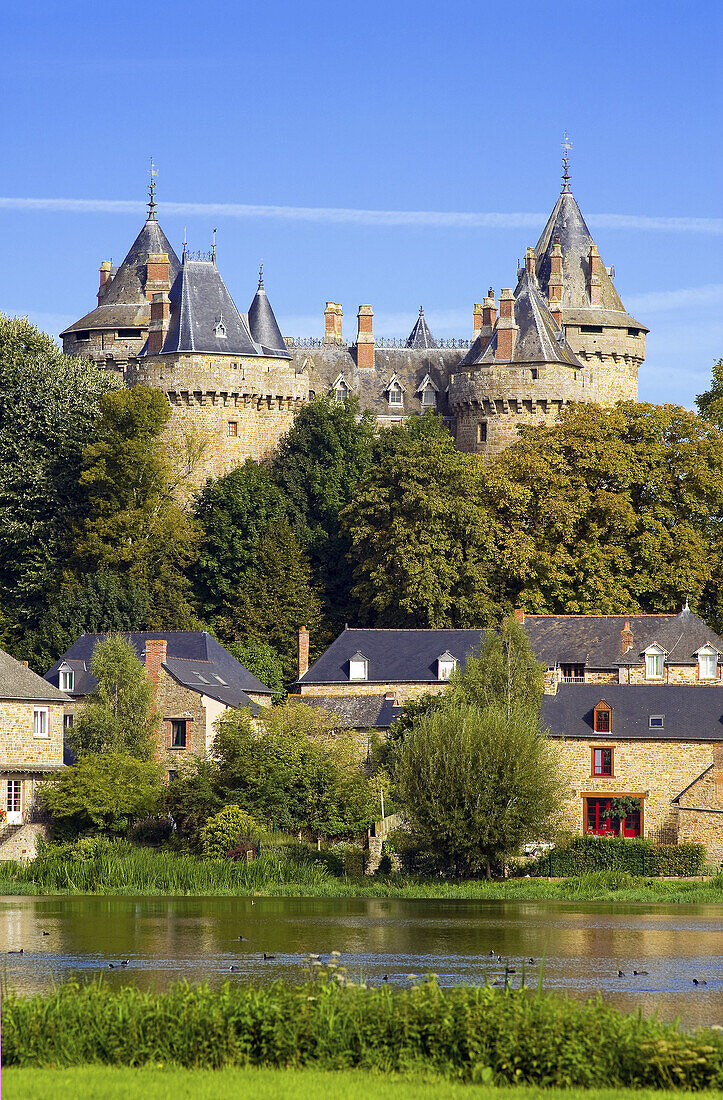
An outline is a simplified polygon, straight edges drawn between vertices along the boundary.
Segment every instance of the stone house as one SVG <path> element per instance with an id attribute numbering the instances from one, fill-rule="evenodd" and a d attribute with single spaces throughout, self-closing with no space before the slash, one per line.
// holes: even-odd
<path id="1" fill-rule="evenodd" d="M 33 826 L 38 783 L 63 769 L 63 713 L 68 700 L 64 693 L 33 672 L 23 663 L 0 650 L 0 859 L 18 859 L 35 855 L 35 840 Z"/>
<path id="2" fill-rule="evenodd" d="M 691 685 L 561 684 L 554 695 L 544 695 L 540 721 L 555 744 L 562 774 L 570 785 L 563 809 L 563 826 L 572 832 L 611 835 L 618 831 L 610 816 L 611 800 L 628 796 L 639 800 L 640 808 L 626 816 L 620 832 L 627 837 L 644 836 L 661 843 L 693 842 L 705 844 L 710 861 L 720 862 L 723 858 L 723 694 L 698 690 Z"/>
<path id="3" fill-rule="evenodd" d="M 179 631 L 174 632 L 135 632 L 124 635 L 134 647 L 156 689 L 156 706 L 162 718 L 156 756 L 168 773 L 168 779 L 173 779 L 182 761 L 195 754 L 204 754 L 210 749 L 215 735 L 215 722 L 229 708 L 244 708 L 257 716 L 260 707 L 271 705 L 272 690 L 259 681 L 207 632 Z M 107 636 L 100 634 L 83 634 L 46 674 L 45 679 L 49 684 L 63 688 L 65 705 L 63 709 L 66 730 L 72 727 L 76 715 L 96 690 L 97 684 L 89 668 L 95 646 Z"/>

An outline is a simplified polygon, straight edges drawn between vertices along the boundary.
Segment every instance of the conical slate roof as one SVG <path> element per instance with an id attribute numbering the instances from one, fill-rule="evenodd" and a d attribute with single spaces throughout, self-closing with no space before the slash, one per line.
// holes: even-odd
<path id="1" fill-rule="evenodd" d="M 170 292 L 171 307 L 169 328 L 161 353 L 194 352 L 256 356 L 262 354 L 261 349 L 254 342 L 244 320 L 238 311 L 217 268 L 215 259 L 185 259 Z"/>
<path id="2" fill-rule="evenodd" d="M 181 264 L 154 214 L 150 214 L 122 263 L 109 283 L 100 305 L 68 328 L 62 335 L 78 330 L 103 328 L 112 329 L 120 327 L 147 327 L 150 319 L 150 305 L 145 296 L 146 262 L 150 253 L 166 253 L 169 258 L 169 270 L 171 285 L 179 272 Z"/>
<path id="3" fill-rule="evenodd" d="M 512 364 L 563 363 L 575 368 L 582 367 L 551 315 L 547 304 L 539 289 L 534 274 L 524 271 L 515 295 L 514 306 L 514 318 L 517 330 L 512 359 Z M 477 341 L 460 365 L 460 368 L 482 364 L 494 364 L 497 344 L 497 326 L 483 348 L 477 347 Z"/>
<path id="4" fill-rule="evenodd" d="M 430 331 L 424 316 L 423 309 L 424 308 L 420 307 L 418 318 L 406 342 L 406 346 L 410 348 L 435 348 L 437 345 Z"/>
<path id="5" fill-rule="evenodd" d="M 248 318 L 250 333 L 253 339 L 261 348 L 265 355 L 290 358 L 289 353 L 264 288 L 262 272 L 260 272 L 258 289 L 249 309 Z"/>

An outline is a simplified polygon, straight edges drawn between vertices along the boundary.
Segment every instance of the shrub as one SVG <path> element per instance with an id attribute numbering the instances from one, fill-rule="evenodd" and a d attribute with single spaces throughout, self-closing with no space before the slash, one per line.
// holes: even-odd
<path id="1" fill-rule="evenodd" d="M 255 838 L 261 830 L 255 819 L 236 805 L 227 805 L 207 821 L 200 834 L 202 857 L 209 859 L 222 859 L 232 850 L 237 848 L 240 840 Z"/>
<path id="2" fill-rule="evenodd" d="M 517 866 L 514 873 L 563 877 L 597 871 L 625 871 L 637 876 L 681 876 L 702 874 L 705 861 L 705 848 L 699 844 L 657 845 L 645 838 L 626 839 L 590 836 L 579 836 L 571 839 L 565 846 L 554 849 L 527 864 Z"/>
<path id="3" fill-rule="evenodd" d="M 130 839 L 134 844 L 157 847 L 168 844 L 174 834 L 174 824 L 170 817 L 150 816 L 137 821 L 130 831 Z"/>

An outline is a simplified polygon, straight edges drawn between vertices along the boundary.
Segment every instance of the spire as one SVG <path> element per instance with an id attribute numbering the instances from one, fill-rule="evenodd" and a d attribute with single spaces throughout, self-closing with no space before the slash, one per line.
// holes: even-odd
<path id="1" fill-rule="evenodd" d="M 289 357 L 287 348 L 265 291 L 263 280 L 263 264 L 259 271 L 259 283 L 257 291 L 249 309 L 248 316 L 250 333 L 255 342 L 261 347 L 263 353 L 267 355 Z"/>
<path id="2" fill-rule="evenodd" d="M 264 290 L 263 273 L 263 262 L 260 262 L 259 273 L 258 290 Z"/>
<path id="3" fill-rule="evenodd" d="M 436 342 L 429 329 L 426 321 L 424 315 L 423 307 L 420 306 L 418 318 L 406 342 L 406 346 L 410 348 L 433 348 L 437 346 Z"/>
<path id="4" fill-rule="evenodd" d="M 148 220 L 156 220 L 155 207 L 156 209 L 155 194 L 155 190 L 156 186 L 155 179 L 158 173 L 152 157 L 150 159 L 148 194 L 149 192 L 148 209 Z"/>
<path id="5" fill-rule="evenodd" d="M 563 183 L 560 193 L 570 193 L 569 157 L 569 151 L 572 146 L 568 136 L 567 130 L 565 130 L 563 140 L 563 173 L 562 177 Z"/>

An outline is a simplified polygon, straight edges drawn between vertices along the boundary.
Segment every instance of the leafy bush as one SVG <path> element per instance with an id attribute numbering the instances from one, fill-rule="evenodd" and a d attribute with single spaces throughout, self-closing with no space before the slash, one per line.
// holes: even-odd
<path id="1" fill-rule="evenodd" d="M 208 821 L 201 831 L 201 855 L 207 859 L 219 859 L 225 857 L 227 853 L 238 846 L 239 841 L 256 837 L 260 831 L 259 825 L 253 817 L 235 805 L 228 805 L 212 817 Z"/>
<path id="2" fill-rule="evenodd" d="M 414 1067 L 469 1081 L 566 1087 L 713 1089 L 723 1085 L 723 1035 L 714 1031 L 686 1034 L 674 1026 L 636 1015 L 625 1016 L 597 1000 L 583 1004 L 549 995 L 530 996 L 527 991 L 505 991 L 473 986 L 440 989 L 433 980 L 404 989 L 370 989 L 340 979 L 309 982 L 295 988 L 280 982 L 264 987 L 225 984 L 220 990 L 182 983 L 161 994 L 128 986 L 113 990 L 99 982 L 82 987 L 72 982 L 26 999 L 11 993 L 3 1000 L 3 1050 L 5 1066 L 63 1066 L 96 1063 L 134 1066 L 159 1063 L 197 1068 L 218 1068 L 229 1065 L 310 1066 L 320 1069 L 364 1068 L 396 1073 Z"/>
<path id="3" fill-rule="evenodd" d="M 626 839 L 591 836 L 579 836 L 571 839 L 564 847 L 556 848 L 529 863 L 517 866 L 514 873 L 563 877 L 597 871 L 626 871 L 635 876 L 685 876 L 701 874 L 705 863 L 705 848 L 699 844 L 658 845 L 645 838 Z"/>
<path id="4" fill-rule="evenodd" d="M 163 790 L 159 764 L 140 760 L 130 755 L 118 753 L 108 753 L 101 755 L 90 755 L 79 760 L 77 764 L 66 768 L 60 777 L 43 785 L 40 791 L 40 799 L 43 806 L 51 815 L 54 833 L 61 836 L 73 836 L 84 831 L 97 830 L 116 835 L 125 833 L 132 822 L 155 812 L 161 802 Z"/>
<path id="5" fill-rule="evenodd" d="M 130 838 L 135 844 L 156 847 L 168 844 L 174 833 L 173 821 L 168 817 L 150 816 L 137 821 L 130 831 Z"/>

